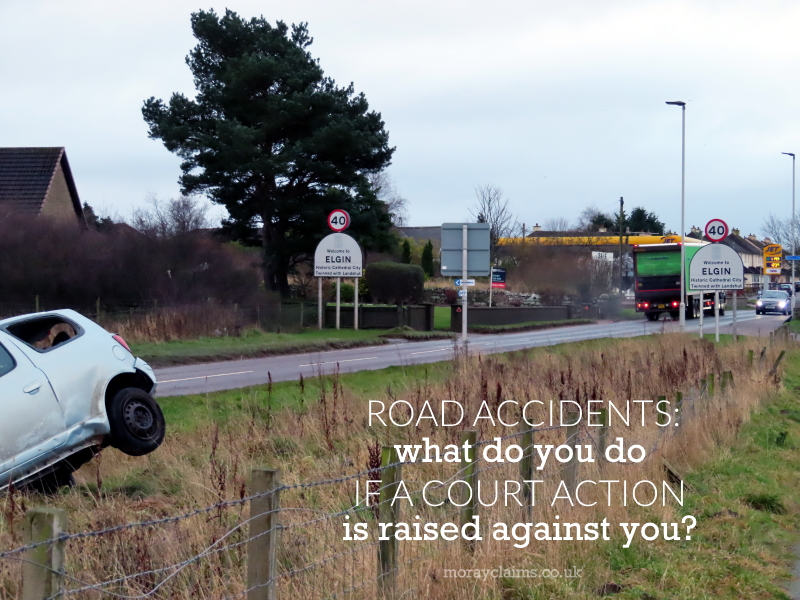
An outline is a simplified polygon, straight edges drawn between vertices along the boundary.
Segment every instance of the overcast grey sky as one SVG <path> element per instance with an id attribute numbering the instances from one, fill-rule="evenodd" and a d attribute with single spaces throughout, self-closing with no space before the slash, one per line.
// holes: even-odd
<path id="1" fill-rule="evenodd" d="M 140 111 L 144 98 L 194 92 L 185 56 L 193 46 L 189 13 L 203 7 L 290 22 L 307 21 L 314 40 L 311 51 L 340 86 L 352 81 L 384 119 L 396 152 L 390 171 L 400 192 L 410 200 L 410 225 L 431 225 L 467 219 L 476 186 L 489 183 L 502 187 L 519 219 L 529 225 L 556 217 L 574 218 L 587 204 L 614 211 L 623 195 L 628 207 L 640 205 L 655 212 L 677 231 L 680 214 L 680 109 L 663 104 L 668 100 L 687 101 L 687 227 L 721 217 L 746 234 L 759 232 L 765 214 L 791 215 L 791 159 L 780 152 L 800 152 L 799 69 L 800 2 L 776 1 L 483 1 L 278 0 L 199 3 L 180 0 L 0 0 L 0 146 L 66 146 L 82 200 L 125 215 L 151 192 L 167 198 L 178 193 L 179 160 L 148 136 Z"/>

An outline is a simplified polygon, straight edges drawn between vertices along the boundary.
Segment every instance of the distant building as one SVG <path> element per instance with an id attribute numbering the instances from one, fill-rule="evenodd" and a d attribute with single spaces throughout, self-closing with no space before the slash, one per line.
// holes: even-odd
<path id="1" fill-rule="evenodd" d="M 86 228 L 85 217 L 64 147 L 31 147 L 29 148 L 0 148 L 0 217 L 8 213 L 43 216 L 66 221 L 75 219 L 80 227 Z"/>

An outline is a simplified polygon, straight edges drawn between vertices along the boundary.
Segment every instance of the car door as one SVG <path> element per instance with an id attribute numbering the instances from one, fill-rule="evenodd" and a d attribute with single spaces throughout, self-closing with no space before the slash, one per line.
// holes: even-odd
<path id="1" fill-rule="evenodd" d="M 63 444 L 66 438 L 64 413 L 44 372 L 38 368 L 10 341 L 0 336 L 0 411 L 0 475 L 19 467 Z"/>

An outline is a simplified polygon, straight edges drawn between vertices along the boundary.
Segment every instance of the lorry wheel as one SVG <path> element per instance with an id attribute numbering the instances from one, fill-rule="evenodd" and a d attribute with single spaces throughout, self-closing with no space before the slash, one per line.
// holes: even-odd
<path id="1" fill-rule="evenodd" d="M 133 456 L 140 456 L 150 453 L 160 446 L 165 436 L 165 422 L 163 414 L 159 406 L 150 394 L 138 388 L 131 388 L 121 389 L 108 403 L 107 410 L 111 431 L 111 437 L 110 444 L 124 453 Z"/>
<path id="2" fill-rule="evenodd" d="M 670 316 L 673 321 L 679 320 L 679 315 L 681 314 L 677 311 L 671 311 L 670 314 Z"/>
<path id="3" fill-rule="evenodd" d="M 645 313 L 646 317 L 649 321 L 657 321 L 660 315 L 660 313 L 659 313 L 647 312 L 649 313 Z"/>

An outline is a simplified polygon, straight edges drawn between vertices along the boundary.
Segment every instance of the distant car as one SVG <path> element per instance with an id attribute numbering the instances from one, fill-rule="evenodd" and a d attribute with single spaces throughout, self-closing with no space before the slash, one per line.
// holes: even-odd
<path id="1" fill-rule="evenodd" d="M 776 312 L 788 315 L 791 313 L 791 301 L 789 295 L 786 291 L 778 290 L 768 290 L 763 292 L 760 299 L 756 303 L 756 314 L 764 314 L 768 312 Z"/>
<path id="2" fill-rule="evenodd" d="M 72 310 L 58 310 L 0 320 L 0 392 L 3 407 L 0 416 L 0 490 L 12 483 L 17 487 L 30 486 L 47 491 L 72 483 L 72 473 L 104 447 L 110 445 L 131 456 L 140 456 L 154 451 L 164 440 L 165 422 L 161 409 L 152 396 L 156 387 L 156 378 L 151 367 L 133 355 L 125 341 Z"/>
<path id="3" fill-rule="evenodd" d="M 783 291 L 785 291 L 789 296 L 793 295 L 793 289 L 791 284 L 779 284 L 778 286 L 778 290 Z"/>

